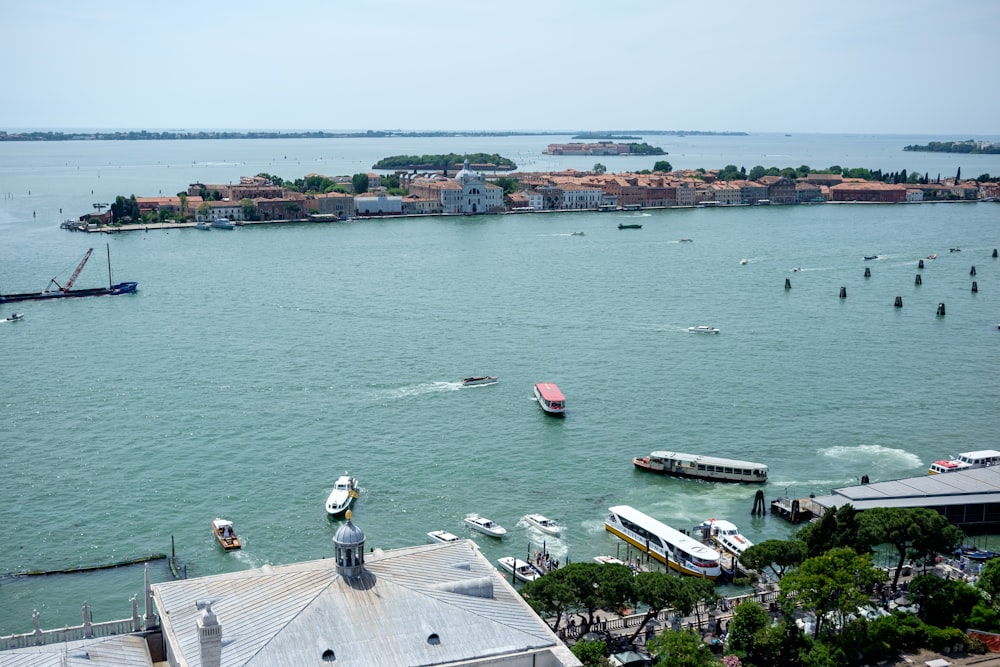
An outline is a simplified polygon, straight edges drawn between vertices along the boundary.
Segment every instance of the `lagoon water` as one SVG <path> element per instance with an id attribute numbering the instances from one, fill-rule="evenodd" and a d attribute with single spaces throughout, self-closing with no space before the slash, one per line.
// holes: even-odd
<path id="1" fill-rule="evenodd" d="M 998 204 L 839 205 L 429 218 L 98 235 L 65 233 L 57 225 L 121 194 L 173 194 L 193 182 L 227 182 L 263 171 L 292 179 L 313 171 L 335 175 L 365 171 L 382 155 L 480 151 L 510 155 L 530 169 L 587 168 L 596 160 L 542 156 L 544 145 L 566 137 L 470 139 L 0 143 L 0 292 L 41 290 L 51 276 L 64 281 L 89 246 L 96 250 L 76 286 L 98 286 L 107 282 L 105 244 L 109 245 L 115 280 L 138 280 L 137 295 L 16 305 L 25 321 L 1 324 L 0 575 L 111 562 L 172 549 L 192 576 L 331 556 L 335 528 L 322 507 L 334 479 L 348 469 L 364 488 L 354 511 L 371 547 L 388 549 L 424 542 L 429 530 L 444 529 L 475 540 L 491 560 L 540 548 L 544 538 L 518 522 L 523 513 L 540 512 L 566 526 L 562 537 L 544 540 L 554 557 L 579 562 L 620 548 L 602 527 L 608 505 L 631 504 L 680 529 L 712 517 L 733 519 L 753 540 L 788 537 L 795 529 L 775 517 L 750 518 L 754 487 L 724 486 L 656 477 L 633 470 L 630 458 L 662 448 L 765 461 L 772 469 L 766 498 L 824 493 L 833 487 L 921 474 L 931 461 L 960 451 L 997 447 L 995 422 L 1000 413 L 1000 260 L 990 258 L 1000 241 Z M 676 167 L 840 165 L 964 174 L 1000 173 L 1000 156 L 904 154 L 898 148 L 929 137 L 649 137 Z M 28 631 L 36 607 L 44 628 L 78 624 L 85 599 L 97 621 L 129 616 L 129 596 L 142 591 L 142 569 L 131 567 L 88 574 L 0 578 L 0 634 Z M 548 419 L 530 399 L 537 381 L 557 382 L 568 398 L 567 419 Z M 210 535 L 209 521 L 218 515 L 233 520 L 246 545 L 239 553 L 223 553 Z M 503 542 L 466 531 L 461 518 L 476 511 L 509 528 Z M 460 378 L 473 374 L 498 374 L 497 385 L 462 388 Z M 612 172 L 652 165 L 628 159 L 602 159 Z M 690 336 L 687 326 L 719 326 L 719 336 Z M 150 566 L 155 582 L 171 576 L 162 560 Z M 617 230 L 619 222 L 639 222 L 642 230 Z"/>

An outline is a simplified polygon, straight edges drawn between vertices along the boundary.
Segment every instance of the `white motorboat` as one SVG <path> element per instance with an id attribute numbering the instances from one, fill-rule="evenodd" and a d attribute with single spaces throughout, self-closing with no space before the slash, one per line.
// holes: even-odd
<path id="1" fill-rule="evenodd" d="M 431 543 L 448 543 L 460 541 L 461 538 L 449 532 L 442 530 L 435 530 L 427 533 L 427 537 Z"/>
<path id="2" fill-rule="evenodd" d="M 463 379 L 462 382 L 463 386 L 472 386 L 488 384 L 492 384 L 498 382 L 498 376 L 472 376 Z"/>
<path id="3" fill-rule="evenodd" d="M 538 579 L 541 575 L 538 571 L 528 563 L 520 559 L 510 556 L 506 556 L 498 559 L 498 564 L 509 573 L 513 574 L 516 579 L 526 583 Z"/>
<path id="4" fill-rule="evenodd" d="M 528 514 L 523 517 L 524 521 L 535 528 L 550 535 L 559 535 L 561 529 L 556 522 L 540 514 Z"/>
<path id="5" fill-rule="evenodd" d="M 600 564 L 608 564 L 627 565 L 623 561 L 617 558 L 607 555 L 601 555 L 593 558 L 594 561 Z"/>
<path id="6" fill-rule="evenodd" d="M 698 528 L 706 539 L 710 539 L 724 550 L 738 557 L 748 548 L 753 546 L 753 542 L 741 534 L 736 525 L 729 521 L 712 518 L 701 523 Z"/>
<path id="7" fill-rule="evenodd" d="M 690 327 L 686 330 L 690 333 L 705 334 L 716 334 L 721 333 L 719 329 L 715 327 L 708 326 L 702 325 Z"/>
<path id="8" fill-rule="evenodd" d="M 712 481 L 740 483 L 763 483 L 767 481 L 768 469 L 764 464 L 726 458 L 668 451 L 653 451 L 648 456 L 632 458 L 635 467 L 652 472 L 677 477 L 697 479 Z"/>
<path id="9" fill-rule="evenodd" d="M 340 515 L 347 510 L 358 496 L 358 482 L 356 478 L 351 476 L 347 472 L 338 478 L 326 502 L 326 512 L 332 516 Z"/>
<path id="10" fill-rule="evenodd" d="M 470 528 L 492 537 L 502 538 L 506 533 L 506 529 L 487 518 L 476 514 L 468 515 L 464 520 Z"/>
<path id="11" fill-rule="evenodd" d="M 204 221 L 200 221 L 196 223 L 195 228 L 199 230 L 207 231 L 211 230 L 211 223 Z"/>
<path id="12" fill-rule="evenodd" d="M 226 218 L 220 218 L 212 221 L 211 226 L 213 228 L 220 229 L 231 230 L 235 229 L 235 224 Z"/>
<path id="13" fill-rule="evenodd" d="M 2 321 L 7 322 L 14 322 L 22 320 L 24 317 L 24 313 L 13 313 Z"/>
<path id="14" fill-rule="evenodd" d="M 968 452 L 960 453 L 957 458 L 953 457 L 947 460 L 939 460 L 934 462 L 928 470 L 928 474 L 937 474 L 951 472 L 973 468 L 987 467 L 1000 464 L 1000 451 L 994 450 L 978 450 Z"/>

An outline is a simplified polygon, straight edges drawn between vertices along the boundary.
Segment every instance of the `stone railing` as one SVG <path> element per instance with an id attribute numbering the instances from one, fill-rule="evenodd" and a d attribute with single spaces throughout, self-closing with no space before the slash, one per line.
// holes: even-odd
<path id="1" fill-rule="evenodd" d="M 40 614 L 36 609 L 33 613 L 34 631 L 27 633 L 10 635 L 0 637 L 0 650 L 4 650 L 68 642 L 91 638 L 121 635 L 143 631 L 143 625 L 139 615 L 135 595 L 131 598 L 132 606 L 132 618 L 92 623 L 90 606 L 85 602 L 82 608 L 83 624 L 76 626 L 67 626 L 63 628 L 43 630 L 40 625 Z"/>

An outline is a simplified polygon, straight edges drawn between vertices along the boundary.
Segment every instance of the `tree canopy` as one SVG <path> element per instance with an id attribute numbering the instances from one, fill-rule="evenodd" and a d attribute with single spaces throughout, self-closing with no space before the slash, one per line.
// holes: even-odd
<path id="1" fill-rule="evenodd" d="M 906 558 L 909 554 L 922 556 L 938 553 L 949 553 L 964 540 L 964 533 L 950 523 L 944 516 L 933 510 L 926 508 L 886 508 L 871 508 L 860 515 L 860 536 L 867 542 L 873 544 L 890 544 L 896 549 L 898 557 L 896 569 L 893 579 L 893 586 L 897 585 Z"/>

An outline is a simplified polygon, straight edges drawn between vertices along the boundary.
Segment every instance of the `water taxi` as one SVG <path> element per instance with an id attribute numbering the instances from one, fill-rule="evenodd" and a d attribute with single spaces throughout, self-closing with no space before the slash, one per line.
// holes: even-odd
<path id="1" fill-rule="evenodd" d="M 556 522 L 540 514 L 528 514 L 523 517 L 524 521 L 535 528 L 550 535 L 559 535 L 561 529 Z"/>
<path id="2" fill-rule="evenodd" d="M 973 468 L 985 467 L 1000 464 L 1000 451 L 994 450 L 978 450 L 958 454 L 958 458 L 954 457 L 947 460 L 939 460 L 934 462 L 928 470 L 928 474 L 938 474 Z"/>
<path id="3" fill-rule="evenodd" d="M 692 326 L 687 329 L 689 333 L 708 334 L 717 334 L 721 331 L 718 328 L 710 326 L 702 325 L 697 326 Z"/>
<path id="4" fill-rule="evenodd" d="M 215 518 L 211 522 L 213 533 L 217 540 L 224 550 L 228 551 L 241 549 L 241 542 L 234 529 L 231 521 L 219 518 Z"/>
<path id="5" fill-rule="evenodd" d="M 358 480 L 346 473 L 338 478 L 326 502 L 326 510 L 329 515 L 334 516 L 342 514 L 347 510 L 358 496 Z"/>
<path id="6" fill-rule="evenodd" d="M 622 505 L 609 508 L 610 513 L 605 521 L 605 529 L 643 552 L 683 574 L 704 577 L 715 581 L 722 573 L 719 552 L 691 537 L 627 505 Z"/>
<path id="7" fill-rule="evenodd" d="M 634 467 L 658 473 L 677 477 L 699 479 L 707 481 L 714 481 L 738 483 L 763 483 L 767 481 L 768 469 L 766 465 L 753 462 L 717 457 L 666 451 L 653 451 L 648 456 L 633 458 Z"/>
<path id="8" fill-rule="evenodd" d="M 513 574 L 516 579 L 526 583 L 533 581 L 539 578 L 542 575 L 537 570 L 528 563 L 520 559 L 510 556 L 506 556 L 498 559 L 498 564 L 509 573 Z"/>
<path id="9" fill-rule="evenodd" d="M 487 518 L 476 514 L 465 517 L 464 522 L 472 529 L 492 537 L 502 538 L 506 533 L 506 529 Z"/>
<path id="10" fill-rule="evenodd" d="M 553 383 L 535 383 L 533 392 L 535 399 L 539 405 L 547 414 L 558 417 L 565 417 L 565 398 L 557 385 Z"/>
<path id="11" fill-rule="evenodd" d="M 698 527 L 705 539 L 709 539 L 725 551 L 738 557 L 748 548 L 753 546 L 753 542 L 741 534 L 736 525 L 729 521 L 712 518 L 701 523 Z"/>
<path id="12" fill-rule="evenodd" d="M 460 541 L 461 538 L 449 532 L 442 530 L 435 530 L 427 533 L 428 540 L 432 543 L 448 543 Z"/>

